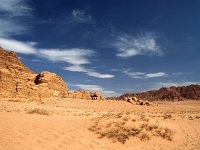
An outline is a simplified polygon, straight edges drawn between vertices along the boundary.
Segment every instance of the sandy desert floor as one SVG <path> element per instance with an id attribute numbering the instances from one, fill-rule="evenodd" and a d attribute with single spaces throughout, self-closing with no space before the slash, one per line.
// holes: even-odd
<path id="1" fill-rule="evenodd" d="M 0 150 L 83 150 L 101 150 L 109 150 L 113 149 L 126 150 L 200 150 L 200 101 L 165 102 L 154 102 L 152 106 L 140 106 L 120 101 L 93 101 L 66 99 L 64 100 L 43 100 L 43 102 L 25 102 L 21 101 L 0 100 Z"/>

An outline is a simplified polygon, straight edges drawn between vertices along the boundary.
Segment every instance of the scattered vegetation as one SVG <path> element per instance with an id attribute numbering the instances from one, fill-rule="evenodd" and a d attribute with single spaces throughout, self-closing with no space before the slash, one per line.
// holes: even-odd
<path id="1" fill-rule="evenodd" d="M 193 120 L 193 117 L 190 115 L 188 115 L 188 119 L 191 120 Z"/>
<path id="2" fill-rule="evenodd" d="M 164 113 L 163 118 L 164 119 L 168 119 L 172 118 L 172 114 L 170 113 Z"/>
<path id="3" fill-rule="evenodd" d="M 19 99 L 11 99 L 7 101 L 14 102 L 19 102 Z"/>
<path id="4" fill-rule="evenodd" d="M 150 123 L 150 119 L 146 118 L 146 115 L 136 116 L 129 114 L 127 115 L 126 113 L 122 114 L 116 113 L 118 114 L 109 115 L 98 118 L 95 119 L 93 124 L 89 128 L 89 130 L 99 135 L 99 138 L 103 138 L 106 137 L 110 139 L 114 142 L 119 142 L 123 144 L 129 139 L 132 138 L 138 138 L 142 141 L 150 140 L 152 136 L 160 137 L 164 139 L 169 140 L 171 141 L 173 137 L 173 131 L 167 127 L 165 128 L 158 125 L 160 124 Z"/>
<path id="5" fill-rule="evenodd" d="M 143 122 L 144 121 L 148 122 L 150 120 L 144 115 L 146 114 L 142 114 L 140 118 Z"/>
<path id="6" fill-rule="evenodd" d="M 200 119 L 200 116 L 196 115 L 195 117 L 196 119 Z"/>
<path id="7" fill-rule="evenodd" d="M 50 113 L 47 109 L 43 108 L 33 108 L 35 109 L 28 110 L 28 112 L 26 113 L 33 114 L 46 115 L 48 115 L 46 116 L 50 115 Z"/>

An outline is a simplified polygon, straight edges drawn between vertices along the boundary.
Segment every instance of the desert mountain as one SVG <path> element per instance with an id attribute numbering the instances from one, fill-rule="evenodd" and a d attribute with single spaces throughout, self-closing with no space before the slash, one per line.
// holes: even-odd
<path id="1" fill-rule="evenodd" d="M 115 99 L 122 100 L 126 98 L 124 97 L 138 97 L 139 99 L 146 100 L 151 100 L 149 101 L 158 100 L 165 100 L 169 101 L 182 100 L 200 100 L 200 85 L 191 85 L 187 86 L 183 86 L 177 87 L 173 86 L 168 88 L 164 87 L 159 89 L 160 90 L 153 90 L 140 93 L 127 93 L 120 96 Z"/>
<path id="2" fill-rule="evenodd" d="M 90 99 L 104 99 L 102 95 L 98 93 L 97 93 L 82 91 L 69 92 L 67 88 L 66 84 L 59 76 L 54 73 L 49 72 L 45 71 L 40 73 L 34 73 L 20 61 L 15 52 L 11 51 L 6 51 L 2 48 L 0 46 L 0 98 L 13 99 L 38 100 L 45 98 L 64 98 L 71 97 L 69 98 Z"/>

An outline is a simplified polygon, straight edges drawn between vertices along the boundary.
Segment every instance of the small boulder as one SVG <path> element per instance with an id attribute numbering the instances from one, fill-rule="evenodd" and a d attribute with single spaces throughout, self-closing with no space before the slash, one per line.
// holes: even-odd
<path id="1" fill-rule="evenodd" d="M 137 97 L 132 97 L 132 100 L 136 102 L 139 100 Z"/>
<path id="2" fill-rule="evenodd" d="M 145 105 L 150 106 L 151 105 L 149 101 L 145 101 Z"/>
<path id="3" fill-rule="evenodd" d="M 144 102 L 140 100 L 139 99 L 139 103 L 140 105 L 144 105 Z"/>

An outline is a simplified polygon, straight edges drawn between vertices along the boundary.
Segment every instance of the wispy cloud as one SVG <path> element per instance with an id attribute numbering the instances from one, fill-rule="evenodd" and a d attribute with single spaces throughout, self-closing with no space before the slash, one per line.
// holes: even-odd
<path id="1" fill-rule="evenodd" d="M 125 70 L 121 72 L 132 78 L 138 79 L 142 79 L 155 78 L 162 77 L 166 77 L 169 75 L 167 73 L 163 72 L 150 73 L 140 72 L 132 72 L 128 70 Z"/>
<path id="2" fill-rule="evenodd" d="M 10 39 L 0 38 L 0 46 L 7 50 L 12 50 L 18 52 L 16 53 L 29 54 L 37 54 L 36 48 L 33 47 L 33 42 L 29 43 L 31 42 L 23 42 L 12 39 Z"/>
<path id="3" fill-rule="evenodd" d="M 75 86 L 83 90 L 95 91 L 93 92 L 98 91 L 103 91 L 103 88 L 101 86 L 97 85 L 92 85 L 80 84 L 76 84 L 73 86 Z"/>
<path id="4" fill-rule="evenodd" d="M 32 9 L 29 6 L 26 0 L 0 0 L 0 37 L 10 37 L 10 36 L 22 34 L 27 33 L 27 32 L 29 28 L 25 23 L 26 22 L 22 19 L 26 19 L 27 16 L 31 16 Z"/>
<path id="5" fill-rule="evenodd" d="M 105 96 L 116 96 L 120 94 L 115 92 L 116 91 L 106 90 L 102 87 L 98 85 L 94 85 L 82 84 L 74 84 L 76 85 L 72 85 L 75 86 L 82 90 L 86 90 L 95 92 L 99 92 L 103 94 Z"/>
<path id="6" fill-rule="evenodd" d="M 69 63 L 72 66 L 63 67 L 64 70 L 75 72 L 83 72 L 89 76 L 95 77 L 98 78 L 113 78 L 114 76 L 115 75 L 108 74 L 104 74 L 96 72 L 94 69 L 88 69 L 82 65 L 88 64 L 92 63 L 91 62 L 89 58 L 90 57 L 94 55 L 95 53 L 94 51 L 86 49 L 68 49 L 64 50 L 54 49 L 47 49 L 49 50 L 42 49 L 41 51 L 40 49 L 40 54 L 47 59 L 48 59 L 55 62 L 60 62 L 60 61 Z"/>
<path id="7" fill-rule="evenodd" d="M 89 76 L 100 78 L 114 78 L 115 76 L 111 74 L 105 74 L 99 73 L 93 70 L 88 70 L 88 72 L 86 74 Z"/>
<path id="8" fill-rule="evenodd" d="M 0 3 L 0 10 L 1 14 L 8 16 L 24 16 L 24 15 L 26 16 L 30 14 L 31 9 L 28 5 L 26 0 L 1 0 Z"/>
<path id="9" fill-rule="evenodd" d="M 96 72 L 94 69 L 86 69 L 85 67 L 78 65 L 71 65 L 73 66 L 65 67 L 62 69 L 74 72 L 83 72 L 87 74 L 88 76 L 100 78 L 113 78 L 114 76 L 115 75 L 108 74 L 104 74 Z"/>
<path id="10" fill-rule="evenodd" d="M 52 61 L 59 62 L 59 61 L 66 62 L 73 65 L 77 66 L 87 64 L 91 63 L 89 62 L 91 61 L 87 58 L 90 57 L 94 54 L 94 51 L 87 49 L 82 49 L 76 48 L 74 49 L 66 49 L 62 50 L 58 49 L 41 49 L 40 52 L 41 53 L 43 57 Z"/>
<path id="11" fill-rule="evenodd" d="M 77 72 L 87 72 L 88 70 L 82 66 L 78 65 L 71 65 L 73 66 L 64 67 L 63 69 L 68 71 Z"/>
<path id="12" fill-rule="evenodd" d="M 117 49 L 117 53 L 116 56 L 124 58 L 126 58 L 138 55 L 158 55 L 162 54 L 160 47 L 156 41 L 156 40 L 155 36 L 151 33 L 145 33 L 147 34 L 136 36 L 136 37 L 129 35 L 125 34 L 123 35 L 119 35 L 115 41 L 115 42 L 112 43 L 112 47 L 113 46 Z"/>
<path id="13" fill-rule="evenodd" d="M 173 75 L 171 76 L 180 76 L 191 75 L 193 73 L 191 72 L 176 72 L 171 74 Z"/>
<path id="14" fill-rule="evenodd" d="M 10 37 L 12 35 L 17 35 L 24 34 L 28 29 L 29 28 L 25 26 L 19 23 L 19 22 L 15 20 L 15 21 L 12 19 L 1 19 L 1 16 L 0 18 L 0 37 Z"/>
<path id="15" fill-rule="evenodd" d="M 78 9 L 73 9 L 72 11 L 72 15 L 75 20 L 79 22 L 86 23 L 94 23 L 92 16 L 84 10 Z"/>
<path id="16" fill-rule="evenodd" d="M 91 62 L 91 60 L 89 58 L 93 56 L 95 53 L 94 51 L 87 49 L 81 49 L 77 48 L 69 49 L 37 49 L 34 47 L 38 44 L 35 42 L 23 42 L 12 39 L 2 38 L 0 38 L 0 46 L 7 50 L 12 50 L 22 54 L 33 54 L 37 56 L 37 57 L 44 58 L 51 61 L 56 62 L 65 62 L 71 65 L 63 68 L 65 70 L 71 71 L 74 72 L 82 72 L 89 76 L 99 78 L 113 78 L 114 76 L 115 75 L 107 74 L 103 74 L 98 72 L 93 69 L 89 69 L 83 66 L 83 65 L 92 63 Z"/>

